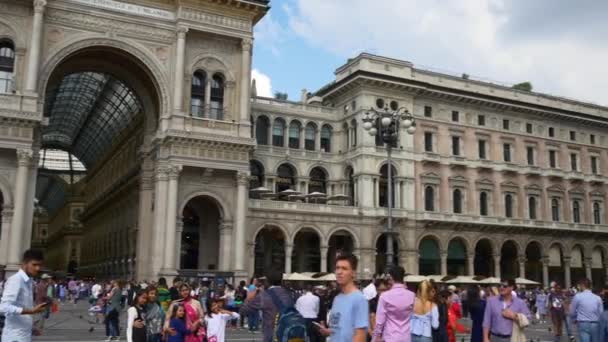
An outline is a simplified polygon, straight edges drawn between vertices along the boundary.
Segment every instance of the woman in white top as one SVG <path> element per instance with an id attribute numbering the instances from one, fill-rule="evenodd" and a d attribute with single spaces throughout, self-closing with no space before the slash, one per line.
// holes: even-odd
<path id="1" fill-rule="evenodd" d="M 127 311 L 127 342 L 146 342 L 147 340 L 145 322 L 146 317 L 145 314 L 145 306 L 147 303 L 147 292 L 141 289 L 136 292 L 134 301 L 134 305 L 130 307 Z"/>
<path id="2" fill-rule="evenodd" d="M 207 301 L 207 313 L 205 316 L 205 320 L 207 327 L 207 338 L 208 342 L 225 342 L 225 335 L 226 325 L 230 320 L 237 319 L 240 317 L 238 313 L 233 312 L 222 309 L 219 300 L 213 299 Z"/>
<path id="3" fill-rule="evenodd" d="M 433 295 L 433 288 L 431 284 L 427 279 L 420 283 L 414 305 L 413 313 L 411 319 L 411 342 L 432 342 L 432 329 L 437 329 L 439 326 L 439 315 L 437 305 L 432 301 Z"/>

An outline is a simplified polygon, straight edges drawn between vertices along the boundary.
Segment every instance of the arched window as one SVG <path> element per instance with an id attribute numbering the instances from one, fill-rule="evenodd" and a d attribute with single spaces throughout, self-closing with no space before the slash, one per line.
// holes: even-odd
<path id="1" fill-rule="evenodd" d="M 343 131 L 345 138 L 345 145 L 344 150 L 345 152 L 349 150 L 350 144 L 350 131 L 347 123 L 344 123 L 343 126 Z"/>
<path id="2" fill-rule="evenodd" d="M 332 130 L 331 126 L 327 125 L 324 125 L 321 130 L 321 150 L 327 153 L 331 152 L 331 144 Z"/>
<path id="3" fill-rule="evenodd" d="M 296 182 L 296 174 L 295 170 L 291 165 L 287 164 L 281 164 L 277 170 L 276 187 L 276 192 L 279 193 L 288 189 L 294 189 Z"/>
<path id="4" fill-rule="evenodd" d="M 486 192 L 481 192 L 480 195 L 480 215 L 483 216 L 487 216 L 488 214 L 488 196 Z"/>
<path id="5" fill-rule="evenodd" d="M 505 203 L 504 202 L 505 208 L 505 217 L 510 218 L 514 217 L 513 216 L 513 199 L 511 194 L 506 194 L 504 199 Z"/>
<path id="6" fill-rule="evenodd" d="M 593 216 L 594 224 L 601 224 L 601 210 L 600 203 L 598 202 L 594 202 L 593 205 Z"/>
<path id="7" fill-rule="evenodd" d="M 316 126 L 315 124 L 311 122 L 306 125 L 305 134 L 305 149 L 310 151 L 314 151 L 315 149 L 315 144 Z"/>
<path id="8" fill-rule="evenodd" d="M 580 223 L 581 220 L 580 215 L 580 205 L 579 201 L 574 200 L 573 203 L 572 207 L 573 209 L 573 222 L 576 223 Z"/>
<path id="9" fill-rule="evenodd" d="M 551 202 L 552 220 L 552 221 L 557 222 L 560 220 L 559 203 L 558 199 L 554 198 L 553 198 Z"/>
<path id="10" fill-rule="evenodd" d="M 269 139 L 268 135 L 270 124 L 269 119 L 265 116 L 259 116 L 256 121 L 255 133 L 257 142 L 260 145 L 268 145 L 269 143 Z"/>
<path id="11" fill-rule="evenodd" d="M 453 192 L 453 212 L 459 214 L 463 213 L 462 212 L 462 193 L 460 189 L 455 189 Z"/>
<path id="12" fill-rule="evenodd" d="M 424 204 L 425 202 L 425 210 L 428 211 L 434 211 L 435 209 L 434 200 L 435 202 L 434 195 L 434 190 L 432 186 L 427 186 L 424 193 L 425 195 Z"/>
<path id="13" fill-rule="evenodd" d="M 218 73 L 214 75 L 211 81 L 210 111 L 209 116 L 210 119 L 223 120 L 224 96 L 224 76 Z"/>
<path id="14" fill-rule="evenodd" d="M 290 123 L 289 130 L 289 148 L 297 149 L 301 147 L 299 145 L 300 137 L 301 123 L 295 120 Z"/>
<path id="15" fill-rule="evenodd" d="M 259 162 L 255 160 L 250 160 L 250 174 L 251 172 L 249 183 L 249 189 L 250 191 L 263 186 L 264 182 L 264 169 L 263 165 Z M 250 192 L 250 198 L 259 198 L 259 193 Z"/>
<path id="16" fill-rule="evenodd" d="M 308 191 L 309 193 L 318 192 L 322 193 L 327 194 L 327 176 L 325 170 L 319 167 L 316 167 L 311 170 L 310 175 L 310 179 Z"/>
<path id="17" fill-rule="evenodd" d="M 529 202 L 529 219 L 533 220 L 537 219 L 537 204 L 536 197 L 532 196 L 530 196 L 528 200 Z"/>
<path id="18" fill-rule="evenodd" d="M 14 45 L 9 40 L 0 41 L 0 93 L 9 93 L 13 91 L 13 84 L 14 62 L 15 55 L 14 50 Z"/>
<path id="19" fill-rule="evenodd" d="M 273 146 L 283 147 L 284 145 L 285 122 L 282 118 L 280 118 L 276 118 L 273 124 Z"/>
<path id="20" fill-rule="evenodd" d="M 197 117 L 201 118 L 204 117 L 205 99 L 205 90 L 207 79 L 207 74 L 203 71 L 196 71 L 192 77 L 191 92 L 191 114 L 193 117 Z"/>
<path id="21" fill-rule="evenodd" d="M 381 167 L 380 172 L 379 196 L 378 200 L 379 206 L 384 207 L 388 207 L 388 164 L 386 164 Z M 395 178 L 397 175 L 397 170 L 393 165 L 391 168 L 392 190 L 391 196 L 392 198 L 392 207 L 395 208 Z"/>
<path id="22" fill-rule="evenodd" d="M 349 204 L 354 206 L 355 202 L 355 189 L 354 176 L 354 172 L 353 168 L 349 166 L 346 170 L 345 173 L 346 178 L 348 183 L 348 187 L 346 193 L 346 194 L 349 198 Z"/>
<path id="23" fill-rule="evenodd" d="M 351 122 L 351 123 L 352 134 L 351 143 L 354 148 L 357 144 L 357 122 L 354 118 Z"/>

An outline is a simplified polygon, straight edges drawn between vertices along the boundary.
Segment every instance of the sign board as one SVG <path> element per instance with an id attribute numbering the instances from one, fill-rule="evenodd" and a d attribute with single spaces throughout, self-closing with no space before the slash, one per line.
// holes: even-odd
<path id="1" fill-rule="evenodd" d="M 176 18 L 175 13 L 165 10 L 147 6 L 127 3 L 115 0 L 70 0 L 70 2 L 86 5 L 103 9 L 117 11 L 134 15 L 167 20 L 175 20 Z"/>

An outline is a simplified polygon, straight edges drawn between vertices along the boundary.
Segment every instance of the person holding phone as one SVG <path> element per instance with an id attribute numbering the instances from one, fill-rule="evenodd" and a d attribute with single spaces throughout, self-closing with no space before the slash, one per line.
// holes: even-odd
<path id="1" fill-rule="evenodd" d="M 11 276 L 6 282 L 0 305 L 0 313 L 6 315 L 5 325 L 2 331 L 1 341 L 11 341 L 30 342 L 32 339 L 32 334 L 39 335 L 41 332 L 33 328 L 33 315 L 39 314 L 46 310 L 47 302 L 43 302 L 35 306 L 34 305 L 32 278 L 37 276 L 42 266 L 43 260 L 43 256 L 42 252 L 30 249 L 25 252 L 22 259 L 22 265 L 18 272 Z"/>

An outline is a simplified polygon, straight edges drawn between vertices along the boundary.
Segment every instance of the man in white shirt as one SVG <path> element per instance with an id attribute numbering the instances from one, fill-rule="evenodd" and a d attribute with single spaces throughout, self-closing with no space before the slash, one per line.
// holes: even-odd
<path id="1" fill-rule="evenodd" d="M 306 287 L 304 295 L 300 296 L 295 303 L 295 307 L 302 316 L 306 321 L 307 325 L 307 335 L 309 336 L 310 342 L 318 341 L 319 336 L 317 330 L 315 326 L 312 322 L 317 321 L 320 305 L 320 298 L 312 293 L 310 285 Z"/>
<path id="2" fill-rule="evenodd" d="M 101 294 L 102 288 L 100 284 L 96 282 L 92 287 L 91 292 L 94 299 L 98 299 L 100 294 Z"/>

